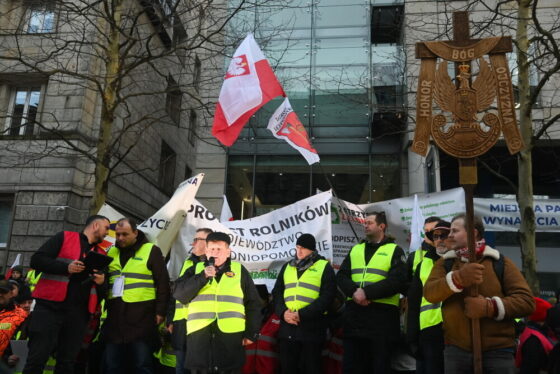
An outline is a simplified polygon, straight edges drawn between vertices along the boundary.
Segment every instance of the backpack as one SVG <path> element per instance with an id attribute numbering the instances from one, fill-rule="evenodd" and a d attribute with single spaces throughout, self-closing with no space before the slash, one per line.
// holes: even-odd
<path id="1" fill-rule="evenodd" d="M 500 254 L 499 258 L 497 260 L 492 258 L 493 268 L 496 275 L 500 283 L 502 289 L 503 291 L 504 266 L 505 268 L 504 261 L 504 257 Z M 446 271 L 448 274 L 451 270 L 455 259 L 453 258 L 449 258 L 444 260 L 444 267 Z"/>

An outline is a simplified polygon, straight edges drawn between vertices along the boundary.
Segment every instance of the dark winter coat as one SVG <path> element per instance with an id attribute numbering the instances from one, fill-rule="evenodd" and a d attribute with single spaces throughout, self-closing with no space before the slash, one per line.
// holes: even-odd
<path id="1" fill-rule="evenodd" d="M 299 310 L 300 323 L 296 325 L 289 324 L 283 319 L 284 313 L 287 309 L 284 299 L 284 292 L 285 288 L 284 277 L 285 268 L 289 265 L 289 261 L 281 269 L 272 292 L 275 313 L 281 318 L 280 328 L 278 334 L 278 338 L 301 341 L 324 341 L 328 322 L 325 313 L 332 304 L 336 290 L 336 283 L 334 270 L 330 264 L 326 264 L 321 280 L 321 285 L 318 298 L 310 304 Z M 313 263 L 325 258 L 313 252 L 311 262 Z M 298 270 L 297 274 L 299 279 L 305 270 Z"/>
<path id="2" fill-rule="evenodd" d="M 373 302 L 366 306 L 357 305 L 353 300 L 347 300 L 343 317 L 344 338 L 357 338 L 374 339 L 378 337 L 399 339 L 400 334 L 400 312 L 397 306 Z M 387 278 L 363 288 L 368 299 L 379 299 L 406 292 L 407 282 L 407 270 L 405 261 L 406 257 L 401 247 L 397 246 L 391 260 L 391 266 Z M 353 293 L 359 287 L 352 281 L 351 274 L 350 253 L 344 260 L 336 276 L 337 285 L 348 298 L 352 298 Z M 386 238 L 379 243 L 372 243 L 366 242 L 365 255 L 366 265 L 380 246 L 393 242 L 391 238 Z"/>
<path id="3" fill-rule="evenodd" d="M 102 339 L 107 342 L 120 344 L 132 342 L 141 339 L 156 344 L 158 340 L 157 326 L 155 321 L 156 315 L 166 316 L 168 302 L 170 295 L 170 284 L 169 277 L 161 250 L 157 246 L 153 246 L 147 262 L 147 267 L 151 270 L 156 290 L 156 299 L 152 300 L 132 303 L 125 303 L 121 297 L 107 300 L 107 318 L 103 324 Z M 139 234 L 136 243 L 128 248 L 119 248 L 120 254 L 120 263 L 123 268 L 129 259 L 133 257 L 137 250 L 148 241 L 143 232 L 139 230 Z"/>
<path id="4" fill-rule="evenodd" d="M 222 371 L 237 370 L 244 366 L 245 358 L 245 352 L 242 342 L 245 337 L 255 343 L 260 327 L 261 316 L 260 312 L 262 303 L 256 288 L 247 270 L 241 265 L 241 287 L 243 291 L 245 311 L 245 331 L 237 333 L 225 333 L 220 331 L 216 321 L 202 329 L 187 335 L 186 367 L 191 370 L 209 370 Z M 191 267 L 185 274 L 176 280 L 173 296 L 184 304 L 188 304 L 209 281 L 203 273 L 195 274 L 196 267 Z M 223 274 L 231 270 L 231 262 L 229 258 L 224 264 L 217 269 L 215 279 L 219 282 Z"/>

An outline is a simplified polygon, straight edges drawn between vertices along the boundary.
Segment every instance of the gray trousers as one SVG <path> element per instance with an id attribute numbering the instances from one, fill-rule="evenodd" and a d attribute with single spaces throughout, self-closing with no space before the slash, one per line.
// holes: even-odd
<path id="1" fill-rule="evenodd" d="M 482 363 L 483 361 L 483 374 L 515 374 L 515 370 L 513 348 L 510 350 L 506 349 L 500 350 L 494 350 L 483 352 Z M 473 357 L 471 352 L 463 350 L 453 345 L 446 345 L 444 351 L 444 361 L 445 373 L 454 374 L 473 374 Z"/>

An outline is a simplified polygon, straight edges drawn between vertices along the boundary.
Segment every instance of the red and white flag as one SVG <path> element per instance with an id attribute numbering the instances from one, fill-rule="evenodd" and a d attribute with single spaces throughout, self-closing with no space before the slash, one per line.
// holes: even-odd
<path id="1" fill-rule="evenodd" d="M 21 253 L 17 254 L 16 258 L 10 268 L 7 272 L 5 276 L 5 279 L 10 279 L 14 268 L 19 265 L 21 265 Z"/>
<path id="2" fill-rule="evenodd" d="M 223 203 L 220 218 L 220 222 L 234 221 L 233 216 L 233 215 L 225 195 L 223 195 Z"/>
<path id="3" fill-rule="evenodd" d="M 219 99 L 216 107 L 212 133 L 223 145 L 230 146 L 235 142 L 244 126 L 255 112 L 269 101 L 278 96 L 285 96 L 283 89 L 268 62 L 256 42 L 252 34 L 248 34 L 244 40 L 235 52 L 227 71 L 223 85 L 220 92 Z"/>
<path id="4" fill-rule="evenodd" d="M 299 151 L 306 160 L 309 165 L 319 162 L 320 160 L 316 150 L 312 147 L 305 128 L 293 110 L 287 97 L 283 102 L 273 114 L 269 121 L 267 128 L 271 131 L 276 138 L 284 140 L 294 148 Z"/>

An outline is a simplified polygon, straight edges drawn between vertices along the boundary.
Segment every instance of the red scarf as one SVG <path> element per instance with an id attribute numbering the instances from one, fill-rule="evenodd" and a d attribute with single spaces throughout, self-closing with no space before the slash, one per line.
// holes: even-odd
<path id="1" fill-rule="evenodd" d="M 475 252 L 477 257 L 481 257 L 486 245 L 484 237 L 483 239 L 477 242 L 476 243 L 476 250 Z M 469 259 L 469 253 L 468 248 L 464 247 L 466 248 L 461 248 L 456 250 L 457 257 Z"/>

